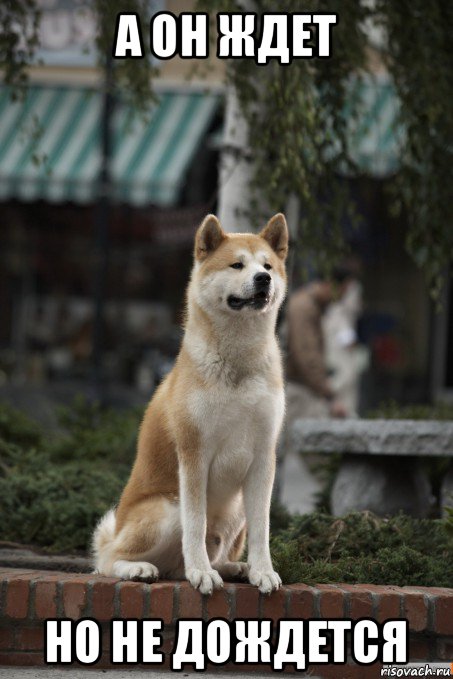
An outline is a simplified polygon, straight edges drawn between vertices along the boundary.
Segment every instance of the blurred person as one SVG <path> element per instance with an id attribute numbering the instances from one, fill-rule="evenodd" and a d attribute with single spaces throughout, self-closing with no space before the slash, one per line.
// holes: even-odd
<path id="1" fill-rule="evenodd" d="M 343 404 L 348 417 L 356 417 L 358 413 L 359 387 L 361 375 L 367 367 L 368 359 L 368 350 L 358 342 L 357 323 L 363 308 L 362 291 L 361 283 L 356 279 L 351 279 L 347 283 L 344 293 L 340 299 L 332 303 L 328 308 L 323 319 L 323 327 L 327 368 L 329 375 L 329 383 L 337 399 Z"/>
<path id="2" fill-rule="evenodd" d="M 342 297 L 352 274 L 347 269 L 339 269 L 334 271 L 331 279 L 318 279 L 295 290 L 289 297 L 286 313 L 286 345 L 287 349 L 286 372 L 287 379 L 286 390 L 286 412 L 285 425 L 278 449 L 276 479 L 274 487 L 274 498 L 282 502 L 290 511 L 304 513 L 313 509 L 316 495 L 320 491 L 319 482 L 310 469 L 308 465 L 291 443 L 290 433 L 293 422 L 300 418 L 316 418 L 343 417 L 347 416 L 347 408 L 337 396 L 328 378 L 323 327 L 323 317 L 329 306 L 334 300 Z"/>
<path id="3" fill-rule="evenodd" d="M 287 418 L 287 427 L 296 418 L 346 417 L 347 408 L 337 395 L 328 377 L 323 326 L 323 317 L 329 306 L 334 300 L 342 297 L 351 278 L 351 273 L 345 269 L 336 269 L 329 280 L 318 279 L 298 289 L 290 296 L 287 309 Z"/>

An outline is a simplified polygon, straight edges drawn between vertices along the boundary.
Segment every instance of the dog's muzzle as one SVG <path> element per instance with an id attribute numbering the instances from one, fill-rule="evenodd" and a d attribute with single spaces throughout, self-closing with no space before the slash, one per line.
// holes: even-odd
<path id="1" fill-rule="evenodd" d="M 255 292 L 250 298 L 242 298 L 232 295 L 229 296 L 227 300 L 229 307 L 235 310 L 240 310 L 245 307 L 246 307 L 258 310 L 262 309 L 270 302 L 270 292 L 271 276 L 265 272 L 261 272 L 254 275 L 254 284 Z"/>

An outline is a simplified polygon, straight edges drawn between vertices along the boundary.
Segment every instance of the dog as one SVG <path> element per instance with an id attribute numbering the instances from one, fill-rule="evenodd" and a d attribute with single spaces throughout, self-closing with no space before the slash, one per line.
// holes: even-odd
<path id="1" fill-rule="evenodd" d="M 281 579 L 273 569 L 269 547 L 269 514 L 275 467 L 275 450 L 284 415 L 284 391 L 281 358 L 276 336 L 277 314 L 286 293 L 285 261 L 288 249 L 288 232 L 285 216 L 277 213 L 259 234 L 225 233 L 215 215 L 207 215 L 196 233 L 193 270 L 187 292 L 185 330 L 181 348 L 174 367 L 156 391 L 145 413 L 140 429 L 135 463 L 117 508 L 110 510 L 100 521 L 92 538 L 96 571 L 100 574 L 134 580 L 154 581 L 160 577 L 186 579 L 204 595 L 223 586 L 223 579 L 247 579 L 265 594 L 281 587 Z M 248 563 L 240 561 L 248 532 Z"/>

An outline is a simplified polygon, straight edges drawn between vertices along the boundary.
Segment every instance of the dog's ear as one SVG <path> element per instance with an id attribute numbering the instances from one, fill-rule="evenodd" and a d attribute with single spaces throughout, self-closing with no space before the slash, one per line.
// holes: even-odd
<path id="1" fill-rule="evenodd" d="M 283 260 L 285 260 L 288 252 L 288 242 L 289 238 L 288 229 L 285 217 L 281 212 L 272 217 L 264 229 L 259 234 L 263 239 L 267 241 L 276 254 Z"/>
<path id="2" fill-rule="evenodd" d="M 195 239 L 195 248 L 194 255 L 197 260 L 202 261 L 211 253 L 215 251 L 219 246 L 227 237 L 221 226 L 219 221 L 216 216 L 211 214 L 207 215 L 198 229 Z"/>

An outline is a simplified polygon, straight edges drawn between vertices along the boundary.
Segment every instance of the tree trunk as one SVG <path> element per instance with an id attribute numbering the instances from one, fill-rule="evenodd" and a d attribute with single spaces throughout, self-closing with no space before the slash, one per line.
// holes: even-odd
<path id="1" fill-rule="evenodd" d="M 225 122 L 225 129 L 220 162 L 220 180 L 218 213 L 219 219 L 224 229 L 231 232 L 244 232 L 252 230 L 251 224 L 248 213 L 250 206 L 250 182 L 253 172 L 253 164 L 248 142 L 248 124 L 241 111 L 235 89 L 231 84 L 227 91 Z"/>

